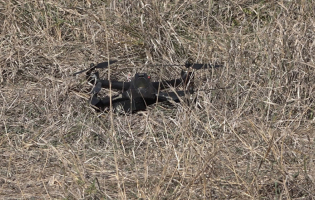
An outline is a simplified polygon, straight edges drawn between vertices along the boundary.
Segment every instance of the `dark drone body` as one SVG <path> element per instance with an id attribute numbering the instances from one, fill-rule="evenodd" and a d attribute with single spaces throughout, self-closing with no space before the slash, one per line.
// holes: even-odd
<path id="1" fill-rule="evenodd" d="M 147 106 L 158 102 L 171 101 L 180 102 L 181 98 L 188 94 L 192 94 L 194 91 L 193 76 L 190 69 L 195 69 L 221 67 L 221 65 L 196 64 L 186 63 L 185 65 L 188 70 L 182 70 L 180 79 L 166 80 L 159 82 L 152 82 L 151 77 L 144 73 L 136 73 L 130 82 L 122 82 L 105 80 L 99 79 L 99 72 L 91 72 L 97 68 L 107 68 L 108 65 L 117 62 L 115 61 L 104 62 L 97 65 L 91 64 L 91 68 L 75 73 L 74 75 L 87 71 L 88 80 L 95 85 L 92 91 L 92 95 L 89 102 L 94 107 L 100 110 L 107 108 L 112 104 L 114 111 L 121 112 L 123 111 L 131 113 L 141 110 L 145 110 Z M 103 98 L 97 97 L 102 88 L 110 88 L 122 91 L 121 94 L 111 97 L 107 96 Z M 184 86 L 184 90 L 173 92 L 164 92 L 164 90 L 171 87 L 176 87 L 182 84 Z"/>

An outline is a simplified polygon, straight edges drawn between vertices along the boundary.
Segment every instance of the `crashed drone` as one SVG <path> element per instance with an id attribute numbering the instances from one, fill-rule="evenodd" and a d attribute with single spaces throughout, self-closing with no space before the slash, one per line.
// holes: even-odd
<path id="1" fill-rule="evenodd" d="M 85 72 L 88 80 L 90 83 L 94 84 L 94 88 L 92 90 L 92 95 L 89 101 L 92 106 L 100 110 L 103 110 L 110 107 L 110 101 L 112 102 L 113 110 L 116 112 L 121 112 L 132 113 L 141 110 L 145 110 L 147 106 L 155 103 L 169 101 L 180 102 L 184 96 L 194 93 L 194 86 L 192 69 L 198 70 L 201 69 L 222 67 L 222 65 L 198 64 L 187 61 L 184 65 L 162 65 L 165 66 L 185 66 L 187 70 L 182 70 L 181 73 L 180 78 L 171 80 L 164 80 L 160 82 L 152 82 L 150 76 L 145 73 L 136 73 L 130 82 L 126 82 L 112 81 L 104 79 L 100 79 L 99 72 L 94 69 L 103 69 L 107 68 L 109 64 L 113 64 L 117 60 L 113 60 L 108 62 L 103 62 L 96 65 L 91 64 L 90 68 L 72 74 L 75 75 Z M 111 97 L 107 96 L 103 98 L 97 97 L 102 88 L 109 88 L 111 84 L 111 89 L 120 90 L 123 93 Z M 164 90 L 171 87 L 176 87 L 183 84 L 184 90 L 171 92 L 163 91 Z"/>

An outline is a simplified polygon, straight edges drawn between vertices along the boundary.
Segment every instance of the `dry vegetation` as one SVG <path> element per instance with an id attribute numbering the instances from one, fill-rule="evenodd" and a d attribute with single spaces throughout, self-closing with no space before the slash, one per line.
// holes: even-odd
<path id="1" fill-rule="evenodd" d="M 165 0 L 159 1 L 109 0 L 44 0 L 0 0 L 0 199 L 315 199 L 315 157 L 314 94 L 315 68 L 314 58 L 315 36 L 315 2 L 311 0 L 289 1 L 265 1 Z M 131 115 L 120 115 L 96 112 L 87 105 L 86 94 L 92 89 L 84 80 L 84 75 L 71 78 L 71 74 L 87 67 L 91 62 L 98 63 L 114 57 L 120 61 L 111 67 L 110 77 L 121 80 L 126 79 L 125 74 L 145 71 L 156 77 L 177 77 L 181 68 L 161 68 L 144 65 L 161 63 L 170 64 L 183 63 L 189 57 L 199 62 L 224 62 L 224 69 L 196 71 L 197 105 L 177 104 L 171 109 L 159 106 L 151 106 L 148 110 Z"/>

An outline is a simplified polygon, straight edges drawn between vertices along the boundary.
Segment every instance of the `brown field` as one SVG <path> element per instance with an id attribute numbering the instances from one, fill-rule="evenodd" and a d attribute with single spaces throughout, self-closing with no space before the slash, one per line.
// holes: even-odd
<path id="1" fill-rule="evenodd" d="M 315 199 L 315 105 L 313 99 L 315 95 L 315 0 L 288 1 L 204 0 L 145 0 L 139 1 L 133 0 L 0 0 L 0 199 Z M 182 67 L 163 68 L 147 64 L 182 64 L 190 57 L 196 62 L 213 63 L 217 62 L 224 63 L 224 68 L 195 71 L 197 104 L 153 105 L 146 110 L 130 115 L 118 115 L 114 113 L 97 112 L 87 104 L 88 94 L 92 87 L 85 80 L 84 74 L 74 77 L 70 74 L 88 67 L 91 62 L 98 63 L 113 58 L 119 61 L 108 69 L 100 71 L 103 77 L 118 80 L 126 80 L 126 73 L 145 72 L 151 74 L 154 79 L 178 77 Z"/>

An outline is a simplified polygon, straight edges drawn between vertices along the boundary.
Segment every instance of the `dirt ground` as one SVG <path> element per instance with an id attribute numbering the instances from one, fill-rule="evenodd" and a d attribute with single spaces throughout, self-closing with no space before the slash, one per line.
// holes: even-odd
<path id="1" fill-rule="evenodd" d="M 315 199 L 315 129 L 314 122 L 315 56 L 315 0 L 288 1 L 228 0 L 142 0 L 138 1 L 126 0 L 0 0 L 0 199 Z M 125 115 L 97 111 L 88 104 L 89 93 L 93 87 L 86 82 L 84 74 L 72 76 L 75 72 L 85 69 L 92 63 L 98 63 L 113 59 L 119 60 L 107 70 L 99 70 L 102 77 L 114 80 L 127 81 L 127 75 L 142 71 L 150 74 L 154 80 L 179 77 L 182 67 L 161 67 L 154 64 L 182 64 L 189 58 L 198 63 L 224 63 L 224 68 L 195 70 L 195 103 L 189 105 L 184 102 L 168 107 L 162 104 L 150 105 L 147 110 Z M 105 96 L 110 90 L 102 89 Z"/>

